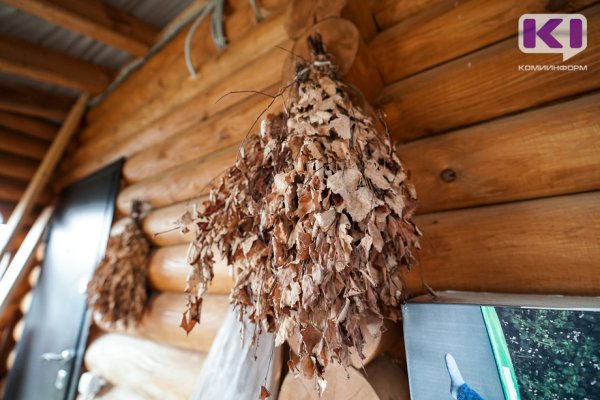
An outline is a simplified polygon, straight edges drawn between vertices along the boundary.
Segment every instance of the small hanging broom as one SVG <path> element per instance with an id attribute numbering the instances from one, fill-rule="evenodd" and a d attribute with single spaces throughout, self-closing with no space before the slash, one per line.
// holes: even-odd
<path id="1" fill-rule="evenodd" d="M 147 267 L 150 250 L 150 245 L 141 228 L 141 215 L 142 203 L 138 201 L 133 201 L 131 216 L 120 221 L 116 225 L 109 239 L 105 256 L 97 268 L 88 285 L 88 305 L 94 317 L 99 323 L 108 327 L 113 327 L 119 322 L 126 326 L 137 324 L 142 317 L 147 298 Z"/>

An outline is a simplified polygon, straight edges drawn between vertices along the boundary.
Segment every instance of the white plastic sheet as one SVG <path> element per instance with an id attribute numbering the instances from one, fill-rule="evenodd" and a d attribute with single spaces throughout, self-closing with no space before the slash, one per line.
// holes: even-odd
<path id="1" fill-rule="evenodd" d="M 254 324 L 247 322 L 243 343 L 240 334 L 241 323 L 237 320 L 237 312 L 230 308 L 206 359 L 193 393 L 190 400 L 233 400 L 246 399 L 250 400 L 259 399 L 261 386 L 265 386 L 271 394 L 270 399 L 277 400 L 282 364 L 282 353 L 281 348 L 274 348 L 275 335 L 263 332 L 258 339 L 258 348 L 251 345 L 253 333 L 256 328 Z"/>

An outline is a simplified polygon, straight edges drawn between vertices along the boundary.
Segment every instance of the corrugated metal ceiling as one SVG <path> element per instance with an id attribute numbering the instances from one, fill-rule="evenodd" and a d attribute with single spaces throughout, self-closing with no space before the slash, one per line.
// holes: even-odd
<path id="1" fill-rule="evenodd" d="M 115 70 L 119 69 L 132 60 L 132 55 L 91 38 L 48 22 L 4 4 L 0 4 L 0 33 L 4 34 L 89 61 Z M 156 28 L 162 28 L 189 5 L 194 0 L 103 0 L 103 1 L 132 15 Z M 7 74 L 0 74 L 0 82 L 10 81 L 19 84 L 68 95 L 76 95 L 77 91 Z"/>

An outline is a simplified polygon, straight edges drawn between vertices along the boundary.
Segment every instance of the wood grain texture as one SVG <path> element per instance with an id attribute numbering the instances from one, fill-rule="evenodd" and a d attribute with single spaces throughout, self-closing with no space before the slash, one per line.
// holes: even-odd
<path id="1" fill-rule="evenodd" d="M 435 290 L 458 290 L 515 293 L 564 294 L 589 296 L 600 295 L 600 275 L 597 270 L 600 257 L 600 191 L 499 205 L 421 215 L 414 219 L 424 234 L 421 242 L 420 265 L 405 276 L 413 293 L 423 293 L 421 278 Z"/>
<path id="2" fill-rule="evenodd" d="M 0 150 L 13 154 L 25 157 L 34 160 L 41 160 L 44 156 L 49 147 L 49 143 L 8 129 L 0 128 Z"/>
<path id="3" fill-rule="evenodd" d="M 137 56 L 143 56 L 154 42 L 158 30 L 118 9 L 111 6 L 99 0 L 88 0 L 84 1 L 72 0 L 4 0 L 5 3 L 22 10 L 27 13 L 90 37 Z"/>
<path id="4" fill-rule="evenodd" d="M 0 110 L 14 113 L 43 118 L 55 121 L 62 121 L 67 115 L 71 106 L 75 100 L 71 98 L 34 89 L 6 83 L 0 84 Z"/>
<path id="5" fill-rule="evenodd" d="M 0 151 L 0 159 L 2 164 L 2 168 L 0 168 L 0 176 L 24 180 L 28 180 L 32 178 L 35 173 L 38 163 L 28 158 Z"/>
<path id="6" fill-rule="evenodd" d="M 165 89 L 182 80 L 189 79 L 189 74 L 182 53 L 185 41 L 190 25 L 188 25 L 168 43 L 153 57 L 139 69 L 130 75 L 126 81 L 87 114 L 87 120 L 90 125 L 109 125 L 115 121 L 122 120 L 129 114 L 150 101 Z M 224 30 L 230 43 L 236 42 L 257 25 L 254 14 L 247 0 L 229 0 L 226 5 L 224 16 Z M 219 52 L 215 45 L 210 33 L 210 19 L 206 19 L 198 28 L 192 37 L 191 51 L 194 56 L 192 61 L 196 67 L 210 59 Z M 277 1 L 268 3 L 269 8 L 262 10 L 265 17 L 270 18 L 273 14 L 273 10 L 278 10 Z M 85 140 L 94 136 L 97 131 L 91 129 L 85 131 L 82 136 Z M 266 3 L 261 1 L 261 6 Z"/>
<path id="7" fill-rule="evenodd" d="M 393 26 L 405 20 L 410 17 L 443 3 L 447 3 L 449 8 L 456 0 L 412 0 L 408 1 L 400 0 L 378 0 L 373 2 L 373 15 L 379 29 L 384 30 Z"/>
<path id="8" fill-rule="evenodd" d="M 148 279 L 151 286 L 158 291 L 182 293 L 185 289 L 187 275 L 191 268 L 187 261 L 187 256 L 189 244 L 169 246 L 156 249 L 151 256 L 148 268 Z M 225 262 L 215 263 L 213 280 L 207 289 L 207 294 L 229 294 L 233 284 L 233 279 L 229 272 Z"/>
<path id="9" fill-rule="evenodd" d="M 251 64 L 253 60 L 257 60 L 269 54 L 276 45 L 285 45 L 280 39 L 282 27 L 281 19 L 275 18 L 258 26 L 252 33 L 242 40 L 230 46 L 218 57 L 202 65 L 199 72 L 201 78 L 184 82 L 178 87 L 165 91 L 164 95 L 137 111 L 135 118 L 128 123 L 120 120 L 110 131 L 106 131 L 76 151 L 69 162 L 64 167 L 67 172 L 63 178 L 64 183 L 69 183 L 90 173 L 117 158 L 124 155 L 131 155 L 134 149 L 141 150 L 142 144 L 151 144 L 149 138 L 139 139 L 137 135 L 139 129 L 159 120 L 163 116 L 182 106 L 199 94 L 210 90 L 233 74 L 236 74 Z M 224 94 L 222 85 L 217 94 L 211 91 L 211 100 L 215 101 Z M 264 65 L 257 65 L 254 74 L 263 74 Z M 160 141 L 160 137 L 154 129 L 147 135 L 153 135 L 156 141 Z M 269 78 L 277 78 L 276 74 Z M 263 90 L 268 88 L 257 88 Z"/>
<path id="10" fill-rule="evenodd" d="M 21 115 L 0 111 L 0 126 L 6 128 L 29 135 L 29 136 L 47 141 L 52 141 L 58 132 L 59 126 L 37 118 L 26 117 Z"/>
<path id="11" fill-rule="evenodd" d="M 205 156 L 211 153 L 233 145 L 240 144 L 249 132 L 256 119 L 269 105 L 272 99 L 261 96 L 253 96 L 213 116 L 207 120 L 173 135 L 166 135 L 169 139 L 156 144 L 133 156 L 126 162 L 123 171 L 125 178 L 130 182 L 136 182 L 191 160 Z M 269 109 L 268 113 L 275 113 L 283 110 L 283 103 L 281 98 Z M 252 133 L 258 129 L 255 123 Z"/>
<path id="12" fill-rule="evenodd" d="M 143 221 L 143 230 L 154 246 L 167 246 L 177 244 L 190 243 L 193 237 L 193 226 L 186 234 L 182 234 L 179 229 L 178 220 L 187 210 L 191 210 L 194 203 L 198 205 L 207 198 L 197 198 L 182 202 L 173 204 L 162 208 L 158 208 L 150 211 Z"/>
<path id="13" fill-rule="evenodd" d="M 96 94 L 101 93 L 110 82 L 112 77 L 112 72 L 105 68 L 87 61 L 24 41 L 19 40 L 0 34 L 0 71 L 6 73 L 22 76 L 34 80 Z"/>
<path id="14" fill-rule="evenodd" d="M 588 35 L 588 48 L 564 63 L 560 62 L 562 56 L 555 54 L 524 54 L 517 47 L 516 38 L 510 38 L 487 48 L 385 87 L 377 103 L 387 115 L 387 120 L 391 133 L 396 139 L 404 141 L 466 125 L 547 103 L 557 99 L 600 88 L 600 30 L 589 30 Z M 587 65 L 587 71 L 518 71 L 519 65 Z M 595 6 L 583 12 L 587 17 L 589 26 L 600 24 L 600 6 Z"/>
<path id="15" fill-rule="evenodd" d="M 296 377 L 291 373 L 287 373 L 282 383 L 279 395 L 279 400 L 329 400 L 346 399 L 379 400 L 380 398 L 362 373 L 351 367 L 346 370 L 338 364 L 334 363 L 330 363 L 325 370 L 323 376 L 327 383 L 327 387 L 322 396 L 318 396 L 315 381 L 301 377 Z"/>
<path id="16" fill-rule="evenodd" d="M 202 158 L 196 159 L 127 187 L 119 193 L 117 200 L 117 209 L 123 213 L 128 213 L 133 199 L 140 199 L 147 202 L 153 207 L 161 207 L 191 199 L 208 193 L 213 182 L 218 183 L 218 176 L 234 163 L 238 153 L 238 146 L 234 145 Z"/>
<path id="17" fill-rule="evenodd" d="M 199 76 L 195 79 L 191 77 L 182 52 L 185 40 L 185 31 L 179 34 L 176 39 L 181 44 L 175 50 L 171 58 L 167 52 L 166 64 L 149 64 L 149 69 L 155 68 L 154 74 L 145 74 L 145 80 L 139 81 L 136 74 L 132 78 L 132 83 L 127 84 L 129 90 L 125 92 L 116 92 L 98 107 L 103 109 L 102 118 L 98 118 L 81 134 L 84 140 L 92 140 L 105 132 L 115 129 L 115 125 L 124 120 L 137 118 L 144 108 L 157 102 L 167 103 L 177 96 L 178 90 L 181 103 L 190 98 L 185 95 L 198 93 L 232 74 L 238 68 L 228 69 L 237 65 L 245 65 L 269 51 L 277 44 L 284 40 L 281 16 L 273 16 L 256 25 L 253 12 L 247 2 L 244 7 L 225 16 L 224 27 L 229 43 L 226 49 L 217 50 L 211 36 L 209 18 L 204 22 L 195 34 L 191 48 L 192 62 Z M 219 70 L 223 70 L 223 75 L 214 75 Z M 276 42 L 269 41 L 276 36 Z M 271 33 L 276 34 L 269 39 Z M 156 114 L 156 118 L 163 114 Z M 253 50 L 255 54 L 248 51 Z"/>
<path id="18" fill-rule="evenodd" d="M 600 93 L 563 103 L 436 136 L 408 143 L 398 148 L 398 154 L 411 173 L 411 179 L 416 185 L 419 198 L 418 212 L 422 213 L 555 195 L 600 190 Z"/>
<path id="19" fill-rule="evenodd" d="M 135 327 L 131 327 L 124 331 L 121 327 L 111 328 L 105 328 L 114 332 L 125 333 L 133 336 L 151 340 L 160 344 L 167 345 L 204 352 L 208 351 L 224 319 L 229 306 L 228 296 L 214 294 L 205 296 L 203 300 L 201 323 L 188 335 L 180 326 L 182 315 L 186 308 L 186 299 L 184 293 L 170 293 L 166 292 L 157 294 L 150 299 L 142 321 Z"/>
<path id="20" fill-rule="evenodd" d="M 548 0 L 527 0 L 515 2 L 509 1 L 492 2 L 483 0 L 462 0 L 464 1 L 442 2 L 420 13 L 415 17 L 398 24 L 382 32 L 369 44 L 369 48 L 380 70 L 384 83 L 389 84 L 403 78 L 512 36 L 517 34 L 519 16 L 526 13 L 545 13 Z M 568 3 L 555 12 L 571 12 L 575 7 Z M 588 0 L 587 4 L 592 4 L 595 0 Z"/>
<path id="21" fill-rule="evenodd" d="M 110 333 L 99 336 L 89 346 L 85 355 L 85 365 L 88 370 L 101 376 L 114 385 L 124 389 L 134 391 L 146 399 L 159 400 L 170 399 L 187 399 L 192 392 L 195 381 L 203 363 L 204 356 L 199 353 L 158 344 L 151 341 L 119 334 Z"/>

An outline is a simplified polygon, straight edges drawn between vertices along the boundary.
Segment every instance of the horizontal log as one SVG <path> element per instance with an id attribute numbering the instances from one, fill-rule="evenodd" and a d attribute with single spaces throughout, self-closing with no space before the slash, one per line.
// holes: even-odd
<path id="1" fill-rule="evenodd" d="M 595 296 L 600 295 L 600 275 L 597 270 L 600 253 L 600 192 L 571 195 L 499 205 L 421 215 L 414 219 L 424 234 L 421 243 L 420 264 L 405 276 L 409 287 L 415 294 L 423 292 L 422 280 L 435 290 L 458 290 L 515 293 L 532 293 Z"/>
<path id="2" fill-rule="evenodd" d="M 55 85 L 62 86 L 94 94 L 102 92 L 112 79 L 112 72 L 106 68 L 81 59 L 27 42 L 15 39 L 5 35 L 0 35 L 0 71 Z"/>
<path id="3" fill-rule="evenodd" d="M 156 249 L 151 256 L 148 269 L 148 279 L 151 286 L 158 291 L 167 292 L 183 292 L 185 288 L 187 275 L 190 269 L 187 259 L 189 245 L 184 244 L 182 245 L 169 246 Z M 233 279 L 229 272 L 227 265 L 224 261 L 216 264 L 214 268 L 214 278 L 206 291 L 210 294 L 228 294 L 233 286 Z"/>
<path id="4" fill-rule="evenodd" d="M 326 389 L 320 397 L 319 395 L 314 380 L 305 378 L 301 376 L 296 377 L 291 373 L 287 374 L 282 383 L 279 394 L 279 400 L 331 400 L 344 399 L 379 400 L 380 398 L 363 374 L 351 367 L 346 370 L 338 364 L 331 362 L 325 369 L 323 376 L 327 383 Z"/>
<path id="5" fill-rule="evenodd" d="M 385 30 L 413 16 L 438 5 L 441 3 L 456 3 L 456 0 L 413 0 L 409 1 L 387 0 L 379 0 L 373 3 L 373 16 L 380 30 Z"/>
<path id="6" fill-rule="evenodd" d="M 484 47 L 517 34 L 519 16 L 526 13 L 540 13 L 547 12 L 547 0 L 530 0 L 513 3 L 509 1 L 495 2 L 477 0 L 457 2 L 442 2 L 429 9 L 417 18 L 413 18 L 384 31 L 375 38 L 369 45 L 371 53 L 377 64 L 386 85 L 405 77 Z M 572 12 L 574 8 L 568 1 L 564 6 L 554 11 L 561 12 Z M 584 6 L 594 3 L 594 0 L 580 2 Z M 473 23 L 473 21 L 486 21 L 486 23 Z"/>
<path id="7" fill-rule="evenodd" d="M 99 41 L 132 54 L 139 57 L 145 55 L 148 50 L 155 40 L 158 30 L 123 11 L 99 0 L 88 0 L 83 2 L 64 0 L 4 0 L 4 2 L 25 12 L 52 23 L 93 38 Z"/>
<path id="8" fill-rule="evenodd" d="M 184 107 L 185 114 L 178 114 L 177 119 L 184 117 L 184 126 L 189 126 L 185 118 L 190 116 L 189 109 L 198 112 L 193 103 L 188 107 L 187 103 L 203 92 L 208 94 L 200 101 L 204 104 L 212 103 L 232 89 L 248 88 L 248 84 L 252 85 L 249 90 L 269 90 L 273 82 L 279 82 L 277 75 L 271 75 L 264 79 L 264 66 L 257 63 L 251 64 L 252 60 L 265 60 L 263 56 L 280 60 L 274 65 L 279 65 L 285 56 L 282 50 L 275 49 L 267 54 L 261 51 L 254 55 L 244 54 L 234 54 L 240 52 L 232 45 L 230 49 L 213 61 L 203 66 L 202 78 L 188 83 L 141 109 L 130 122 L 119 121 L 114 130 L 104 133 L 77 150 L 66 165 L 63 181 L 67 183 L 84 176 L 122 156 L 134 154 L 146 147 L 165 139 L 164 131 L 168 130 L 170 134 L 178 133 L 170 129 L 177 128 L 170 117 L 160 118 L 170 113 L 177 113 L 177 108 Z M 239 73 L 248 78 L 246 84 L 236 79 L 233 83 L 241 86 L 232 87 L 232 82 L 224 83 L 229 77 Z M 224 109 L 225 105 L 216 107 L 205 107 L 209 113 Z M 265 34 L 258 38 L 263 42 L 276 40 Z M 259 43 L 255 46 L 267 46 L 270 50 L 276 45 L 271 43 Z M 258 85 L 265 82 L 270 87 L 252 87 L 255 81 Z M 249 77 L 253 74 L 262 74 L 260 79 Z M 252 70 L 242 72 L 240 69 L 251 66 Z M 138 135 L 140 127 L 144 127 L 142 136 Z M 232 96 L 228 101 L 241 100 Z M 211 68 L 221 68 L 218 73 Z M 230 75 L 224 76 L 224 72 Z M 196 117 L 202 118 L 202 114 Z"/>
<path id="9" fill-rule="evenodd" d="M 191 210 L 194 203 L 200 205 L 206 198 L 197 198 L 186 202 L 178 203 L 165 207 L 151 210 L 144 219 L 143 224 L 143 230 L 154 246 L 166 246 L 178 244 L 190 243 L 193 237 L 193 227 L 185 234 L 181 234 L 177 220 L 188 210 Z"/>
<path id="10" fill-rule="evenodd" d="M 218 183 L 218 176 L 234 163 L 239 151 L 237 144 L 202 158 L 191 161 L 127 187 L 118 195 L 117 202 L 118 211 L 127 215 L 134 199 L 141 199 L 156 208 L 191 199 L 208 193 L 213 182 Z"/>
<path id="11" fill-rule="evenodd" d="M 67 115 L 71 107 L 75 100 L 71 98 L 30 88 L 4 83 L 0 85 L 0 110 L 14 113 L 43 118 L 56 121 L 62 121 Z"/>
<path id="12" fill-rule="evenodd" d="M 96 131 L 92 134 L 82 133 L 85 137 L 93 136 L 88 142 L 102 141 L 109 134 L 112 140 L 116 137 L 123 138 L 135 132 L 135 127 L 130 124 L 123 124 L 125 118 L 130 121 L 140 120 L 139 126 L 144 126 L 189 100 L 194 96 L 209 89 L 213 86 L 226 79 L 252 62 L 266 54 L 276 46 L 285 43 L 281 16 L 276 16 L 260 23 L 239 40 L 232 43 L 223 51 L 203 61 L 197 68 L 198 79 L 192 79 L 186 69 L 176 74 L 176 79 L 174 83 L 168 86 L 161 86 L 158 94 L 133 110 L 126 116 L 122 114 L 120 119 L 111 119 L 98 128 L 89 126 Z"/>
<path id="13" fill-rule="evenodd" d="M 171 137 L 131 157 L 124 165 L 123 173 L 128 182 L 136 182 L 189 161 L 202 157 L 214 152 L 233 145 L 240 144 L 248 134 L 255 121 L 268 106 L 273 99 L 253 96 L 226 110 L 213 116 L 204 122 L 185 130 L 175 135 L 165 135 Z M 281 98 L 267 112 L 277 113 L 284 108 Z"/>
<path id="14" fill-rule="evenodd" d="M 58 132 L 59 126 L 37 118 L 26 117 L 16 114 L 5 112 L 0 112 L 0 126 L 19 132 L 23 133 L 36 138 L 48 141 L 52 141 Z"/>
<path id="15" fill-rule="evenodd" d="M 228 296 L 222 295 L 206 295 L 203 300 L 201 323 L 188 335 L 180 326 L 182 316 L 186 306 L 186 299 L 184 293 L 172 293 L 166 292 L 154 295 L 149 302 L 143 318 L 137 326 L 125 329 L 120 326 L 110 328 L 96 321 L 104 330 L 120 333 L 126 333 L 133 336 L 151 340 L 166 345 L 203 352 L 207 352 L 212 344 L 223 321 L 229 306 Z"/>
<path id="16" fill-rule="evenodd" d="M 510 38 L 484 49 L 385 87 L 377 103 L 387 116 L 387 122 L 391 133 L 396 139 L 405 141 L 478 122 L 543 104 L 561 98 L 600 88 L 600 30 L 589 30 L 587 49 L 560 65 L 587 65 L 587 71 L 519 71 L 519 65 L 553 65 L 559 62 L 561 56 L 557 54 L 526 54 L 521 52 L 515 44 L 515 38 Z M 584 10 L 590 27 L 600 23 L 600 5 Z"/>
<path id="17" fill-rule="evenodd" d="M 445 134 L 408 143 L 398 148 L 398 154 L 411 173 L 411 178 L 416 185 L 419 198 L 419 209 L 420 213 L 570 193 L 600 190 L 600 115 L 598 111 L 600 93 L 570 101 Z"/>
<path id="18" fill-rule="evenodd" d="M 0 158 L 2 161 L 2 167 L 0 170 L 0 175 L 6 177 L 14 178 L 27 181 L 31 179 L 35 173 L 38 163 L 30 159 L 20 156 L 0 151 Z"/>
<path id="19" fill-rule="evenodd" d="M 114 385 L 124 389 L 131 390 L 148 399 L 187 399 L 192 392 L 195 381 L 203 363 L 204 356 L 200 353 L 175 348 L 155 343 L 151 341 L 118 334 L 104 334 L 93 341 L 89 346 L 85 354 L 85 365 L 89 371 L 99 375 Z"/>
<path id="20" fill-rule="evenodd" d="M 88 113 L 88 122 L 93 125 L 111 123 L 115 121 L 123 120 L 125 116 L 148 102 L 161 93 L 162 89 L 182 80 L 188 79 L 189 75 L 182 52 L 191 23 L 178 34 L 153 57 L 139 69 L 129 76 L 127 80 Z M 233 43 L 246 35 L 256 25 L 254 13 L 246 0 L 231 0 L 226 3 L 224 18 L 224 31 L 229 42 Z M 190 51 L 193 56 L 193 62 L 196 67 L 218 53 L 210 32 L 210 18 L 207 18 L 198 28 L 192 37 Z M 280 0 L 259 2 L 265 17 L 269 18 L 281 7 Z M 86 140 L 94 136 L 94 130 L 84 132 L 82 137 Z"/>

